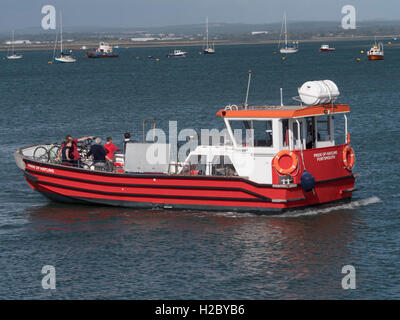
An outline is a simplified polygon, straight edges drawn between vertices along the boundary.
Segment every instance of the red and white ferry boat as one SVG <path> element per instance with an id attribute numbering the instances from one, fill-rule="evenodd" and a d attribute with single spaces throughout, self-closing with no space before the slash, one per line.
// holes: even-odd
<path id="1" fill-rule="evenodd" d="M 118 155 L 124 167 L 112 172 L 66 166 L 44 159 L 40 160 L 34 157 L 35 150 L 40 147 L 51 149 L 52 144 L 23 147 L 14 153 L 17 165 L 22 169 L 28 185 L 52 200 L 70 203 L 91 204 L 143 208 L 187 209 L 255 212 L 266 214 L 283 210 L 352 200 L 356 175 L 352 171 L 355 159 L 348 132 L 347 115 L 350 111 L 349 105 L 334 103 L 340 92 L 331 80 L 306 82 L 299 90 L 300 105 L 258 106 L 228 106 L 218 111 L 217 116 L 224 121 L 226 128 L 226 139 L 219 145 L 198 145 L 183 162 L 165 160 L 157 164 L 148 164 L 144 155 L 159 143 L 127 143 L 124 155 Z M 335 140 L 334 120 L 344 116 L 343 143 Z M 247 140 L 241 139 L 238 128 L 248 129 Z M 169 152 L 171 146 L 166 142 L 162 147 Z"/>

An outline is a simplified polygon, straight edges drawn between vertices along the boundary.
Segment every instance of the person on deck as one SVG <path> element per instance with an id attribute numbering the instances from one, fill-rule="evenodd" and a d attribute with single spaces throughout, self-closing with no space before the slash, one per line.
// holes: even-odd
<path id="1" fill-rule="evenodd" d="M 74 163 L 74 161 L 72 153 L 72 143 L 73 142 L 65 140 L 67 141 L 64 141 L 63 146 L 60 151 L 61 151 L 61 160 L 63 165 L 65 165 L 72 166 Z"/>
<path id="2" fill-rule="evenodd" d="M 126 145 L 129 141 L 130 143 L 131 135 L 129 132 L 126 132 L 124 135 L 124 142 L 123 146 L 124 152 L 125 154 L 126 149 Z"/>
<path id="3" fill-rule="evenodd" d="M 107 137 L 106 140 L 107 141 L 104 145 L 104 149 L 105 148 L 107 153 L 107 157 L 112 160 L 113 160 L 114 156 L 114 151 L 120 151 L 120 149 L 114 145 L 112 141 L 112 137 Z"/>
<path id="4" fill-rule="evenodd" d="M 67 135 L 66 137 L 66 141 L 70 141 L 72 145 L 71 148 L 71 152 L 74 166 L 79 166 L 79 165 L 81 161 L 81 155 L 80 155 L 77 147 L 77 143 L 80 141 L 82 141 L 95 138 L 92 136 L 90 136 L 82 137 L 78 139 L 74 138 L 70 135 Z M 61 153 L 64 146 L 65 141 L 61 146 L 60 150 L 58 154 L 58 158 L 60 161 L 61 155 Z"/>
<path id="5" fill-rule="evenodd" d="M 95 139 L 95 144 L 92 145 L 90 150 L 87 155 L 88 157 L 93 156 L 93 164 L 95 167 L 100 165 L 109 170 L 112 160 L 107 156 L 107 152 L 105 148 L 101 144 L 101 137 L 100 139 L 99 137 Z"/>

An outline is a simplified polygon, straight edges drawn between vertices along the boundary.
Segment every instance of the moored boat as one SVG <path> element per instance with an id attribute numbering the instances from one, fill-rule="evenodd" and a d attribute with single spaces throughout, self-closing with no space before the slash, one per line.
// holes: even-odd
<path id="1" fill-rule="evenodd" d="M 325 44 L 321 45 L 321 46 L 319 50 L 321 52 L 326 52 L 335 51 L 336 49 L 331 47 L 330 48 L 328 44 Z"/>
<path id="2" fill-rule="evenodd" d="M 55 56 L 57 44 L 58 32 L 57 32 L 56 36 L 55 45 L 53 53 L 53 59 L 55 62 L 64 63 L 72 63 L 76 62 L 76 60 L 72 55 L 72 51 L 64 51 L 63 44 L 63 38 L 62 19 L 62 13 L 60 9 L 60 55 L 57 57 Z"/>
<path id="3" fill-rule="evenodd" d="M 368 60 L 382 60 L 384 59 L 384 55 L 383 44 L 381 41 L 378 45 L 375 40 L 375 44 L 374 45 L 367 53 Z"/>
<path id="4" fill-rule="evenodd" d="M 255 212 L 265 214 L 292 209 L 351 200 L 356 176 L 353 171 L 355 157 L 350 141 L 346 114 L 351 111 L 348 105 L 335 103 L 340 91 L 331 80 L 306 82 L 299 90 L 300 105 L 260 106 L 228 105 L 216 113 L 225 122 L 226 130 L 216 144 L 210 146 L 208 136 L 205 143 L 194 148 L 182 162 L 171 160 L 171 143 L 148 143 L 128 142 L 125 147 L 125 155 L 118 155 L 118 169 L 105 171 L 89 165 L 83 168 L 62 165 L 43 152 L 36 156 L 37 149 L 53 151 L 53 144 L 22 147 L 14 153 L 16 163 L 23 171 L 26 180 L 30 187 L 51 199 L 61 202 L 148 208 L 210 210 Z M 340 115 L 344 116 L 344 142 L 340 143 L 335 135 L 334 122 Z M 155 151 L 165 155 L 154 162 L 148 157 Z"/>
<path id="5" fill-rule="evenodd" d="M 11 43 L 12 47 L 11 54 L 9 54 L 7 55 L 7 59 L 12 60 L 17 60 L 22 58 L 23 56 L 22 54 L 18 54 L 15 52 L 14 45 L 15 41 L 14 36 L 14 29 L 12 32 L 12 38 Z"/>
<path id="6" fill-rule="evenodd" d="M 113 46 L 108 44 L 109 43 L 101 42 L 100 43 L 98 48 L 94 48 L 90 51 L 88 51 L 86 52 L 88 57 L 91 58 L 114 58 L 119 57 L 119 54 L 113 52 Z"/>
<path id="7" fill-rule="evenodd" d="M 208 16 L 206 19 L 206 37 L 204 46 L 203 50 L 203 54 L 215 54 L 215 46 L 213 42 L 212 46 L 209 41 L 209 37 L 208 20 Z"/>
<path id="8" fill-rule="evenodd" d="M 286 17 L 286 11 L 284 11 L 281 33 L 279 41 L 278 46 L 280 53 L 285 54 L 293 53 L 297 53 L 299 49 L 298 41 L 294 41 L 290 42 L 289 43 L 288 38 L 287 24 Z M 281 40 L 282 36 L 283 33 L 284 35 L 284 41 Z"/>
<path id="9" fill-rule="evenodd" d="M 180 50 L 175 50 L 171 53 L 167 54 L 167 57 L 170 58 L 182 58 L 186 57 L 187 52 Z"/>

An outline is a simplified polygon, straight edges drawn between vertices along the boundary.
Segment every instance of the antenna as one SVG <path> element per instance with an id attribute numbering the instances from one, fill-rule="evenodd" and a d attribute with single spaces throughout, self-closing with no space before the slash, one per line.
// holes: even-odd
<path id="1" fill-rule="evenodd" d="M 280 88 L 280 94 L 281 106 L 283 106 L 283 90 L 284 89 Z"/>
<path id="2" fill-rule="evenodd" d="M 249 75 L 248 80 L 248 84 L 247 88 L 246 97 L 244 105 L 244 106 L 247 110 L 248 104 L 247 105 L 248 100 L 248 96 L 250 87 L 251 77 L 252 72 L 250 69 L 248 72 Z"/>

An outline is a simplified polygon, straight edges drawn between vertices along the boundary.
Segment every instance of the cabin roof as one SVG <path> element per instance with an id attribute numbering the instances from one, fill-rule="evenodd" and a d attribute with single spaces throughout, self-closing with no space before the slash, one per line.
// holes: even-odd
<path id="1" fill-rule="evenodd" d="M 219 110 L 216 115 L 221 117 L 230 118 L 298 118 L 331 114 L 346 113 L 351 111 L 349 105 L 341 104 L 328 105 L 306 106 L 248 106 L 246 110 L 244 107 L 230 107 L 235 110 L 227 108 Z"/>

